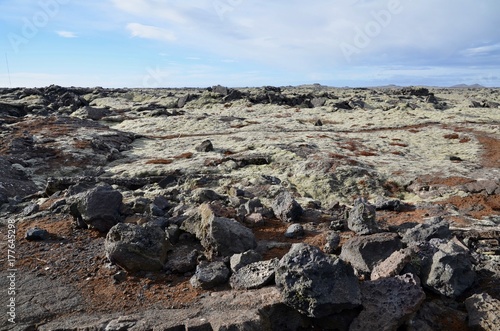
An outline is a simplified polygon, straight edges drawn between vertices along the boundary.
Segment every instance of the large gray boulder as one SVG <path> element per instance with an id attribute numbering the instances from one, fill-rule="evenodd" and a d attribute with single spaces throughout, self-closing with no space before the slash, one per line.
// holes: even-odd
<path id="1" fill-rule="evenodd" d="M 379 228 L 376 219 L 376 207 L 367 202 L 365 198 L 359 198 L 355 200 L 354 205 L 349 214 L 347 225 L 350 230 L 355 232 L 356 234 L 363 235 L 371 234 L 379 232 Z"/>
<path id="2" fill-rule="evenodd" d="M 232 288 L 237 289 L 256 289 L 261 288 L 274 282 L 275 276 L 275 271 L 278 265 L 279 261 L 277 258 L 266 261 L 261 261 L 252 263 L 241 268 L 236 271 L 230 278 L 230 284 Z"/>
<path id="3" fill-rule="evenodd" d="M 401 242 L 397 234 L 393 233 L 379 233 L 365 236 L 356 236 L 346 241 L 342 247 L 340 258 L 349 263 L 361 274 L 367 273 L 371 273 L 372 269 L 379 263 L 383 261 L 396 251 L 400 250 L 402 246 Z"/>
<path id="4" fill-rule="evenodd" d="M 495 299 L 485 292 L 480 294 L 476 294 L 470 297 L 465 300 L 465 305 L 468 313 L 469 325 L 473 330 L 496 331 L 500 326 L 500 300 Z"/>
<path id="5" fill-rule="evenodd" d="M 297 222 L 302 214 L 303 214 L 303 210 L 301 206 L 294 200 L 290 192 L 283 190 L 276 197 L 272 204 L 272 208 L 276 217 L 281 220 L 285 222 Z"/>
<path id="6" fill-rule="evenodd" d="M 166 260 L 168 247 L 168 242 L 165 238 L 165 233 L 160 227 L 154 226 L 142 226 L 134 224 L 124 223 L 119 223 L 112 227 L 108 233 L 105 240 L 105 250 L 107 258 L 112 262 L 129 271 L 133 272 L 142 270 L 147 271 L 158 271 L 162 269 Z"/>
<path id="7" fill-rule="evenodd" d="M 423 223 L 416 226 L 407 230 L 403 235 L 402 241 L 409 245 L 415 245 L 422 242 L 428 241 L 433 238 L 446 239 L 451 238 L 451 232 L 449 229 L 449 223 L 445 220 L 440 217 L 432 217 Z"/>
<path id="8" fill-rule="evenodd" d="M 359 315 L 353 322 L 350 327 L 349 331 L 382 330 L 392 330 L 396 331 L 400 326 L 406 323 L 419 308 L 426 296 L 420 285 L 420 281 L 411 274 L 405 274 L 405 275 L 382 279 L 374 281 L 366 281 L 361 284 L 362 301 L 363 309 Z"/>
<path id="9" fill-rule="evenodd" d="M 276 284 L 281 292 L 283 300 L 287 305 L 308 316 L 317 318 L 327 316 L 333 313 L 359 306 L 361 301 L 359 284 L 352 267 L 340 259 L 336 259 L 322 252 L 319 248 L 301 243 L 292 245 L 291 249 L 279 262 L 275 277 Z"/>
<path id="10" fill-rule="evenodd" d="M 251 230 L 235 220 L 216 216 L 209 204 L 202 204 L 199 208 L 197 213 L 184 221 L 181 228 L 186 231 L 195 235 L 200 241 L 207 252 L 208 257 L 219 256 L 230 256 L 234 254 L 241 253 L 256 248 L 257 245 L 255 237 Z"/>
<path id="11" fill-rule="evenodd" d="M 111 228 L 121 220 L 120 211 L 122 204 L 122 195 L 119 191 L 115 190 L 108 184 L 102 184 L 80 195 L 76 203 L 71 209 L 74 217 L 80 219 L 90 227 L 94 228 L 100 232 L 104 233 L 108 232 Z"/>
<path id="12" fill-rule="evenodd" d="M 438 244 L 437 249 L 433 256 L 429 267 L 424 268 L 423 273 L 423 283 L 430 289 L 445 296 L 454 298 L 460 295 L 474 283 L 476 279 L 476 274 L 473 267 L 470 255 L 466 247 L 462 245 L 456 240 L 451 240 L 446 243 Z"/>
<path id="13" fill-rule="evenodd" d="M 222 262 L 202 262 L 197 266 L 195 274 L 191 277 L 190 282 L 193 287 L 197 288 L 201 288 L 207 290 L 227 282 L 229 278 L 230 274 L 229 268 Z"/>

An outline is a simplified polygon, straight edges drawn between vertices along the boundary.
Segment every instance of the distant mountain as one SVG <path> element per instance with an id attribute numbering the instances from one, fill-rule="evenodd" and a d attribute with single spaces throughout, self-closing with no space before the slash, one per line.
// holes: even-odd
<path id="1" fill-rule="evenodd" d="M 457 84 L 459 85 L 454 85 L 449 88 L 485 88 L 485 87 L 479 84 L 468 85 L 466 84 Z"/>

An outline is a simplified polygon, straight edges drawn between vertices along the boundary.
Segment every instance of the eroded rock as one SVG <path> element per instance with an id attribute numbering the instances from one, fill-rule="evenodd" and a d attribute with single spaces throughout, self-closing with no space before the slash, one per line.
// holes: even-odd
<path id="1" fill-rule="evenodd" d="M 82 194 L 78 199 L 75 206 L 77 208 L 72 208 L 73 216 L 81 220 L 91 227 L 94 228 L 100 232 L 106 233 L 116 224 L 121 221 L 120 210 L 122 203 L 122 194 L 108 185 L 104 184 L 96 187 Z"/>
<path id="2" fill-rule="evenodd" d="M 496 331 L 500 325 L 500 300 L 495 299 L 485 292 L 480 294 L 476 294 L 466 299 L 465 304 L 468 314 L 469 321 L 468 324 L 473 330 Z"/>
<path id="3" fill-rule="evenodd" d="M 406 323 L 419 308 L 426 296 L 420 285 L 420 281 L 411 274 L 405 274 L 405 275 L 373 281 L 366 281 L 361 284 L 362 301 L 363 309 L 358 317 L 354 320 L 349 329 L 350 331 L 379 330 L 396 330 L 402 325 Z"/>
<path id="4" fill-rule="evenodd" d="M 276 283 L 281 292 L 282 297 L 285 303 L 305 315 L 317 318 L 327 316 L 333 313 L 356 307 L 361 303 L 360 291 L 358 281 L 351 267 L 343 261 L 332 257 L 324 253 L 317 248 L 306 244 L 294 244 L 290 250 L 280 261 L 275 275 Z"/>
<path id="5" fill-rule="evenodd" d="M 360 235 L 372 234 L 380 231 L 376 220 L 376 207 L 370 204 L 363 198 L 355 199 L 354 205 L 350 212 L 347 224 L 349 229 L 355 232 Z"/>
<path id="6" fill-rule="evenodd" d="M 402 239 L 403 242 L 409 245 L 414 245 L 423 242 L 428 241 L 433 238 L 447 239 L 451 237 L 451 232 L 449 229 L 449 223 L 445 220 L 440 217 L 435 217 L 428 219 L 425 223 L 419 224 L 412 228 L 407 230 Z"/>
<path id="7" fill-rule="evenodd" d="M 360 273 L 371 273 L 372 269 L 379 263 L 388 258 L 392 254 L 402 248 L 402 244 L 397 234 L 393 233 L 379 233 L 365 236 L 357 236 L 348 240 L 342 247 L 340 258 L 349 263 Z"/>
<path id="8" fill-rule="evenodd" d="M 193 287 L 200 288 L 207 290 L 223 284 L 227 282 L 230 275 L 230 271 L 227 267 L 223 262 L 203 262 L 197 265 L 195 274 L 191 277 L 190 282 Z"/>
<path id="9" fill-rule="evenodd" d="M 279 260 L 276 258 L 271 260 L 266 261 L 262 261 L 251 263 L 239 269 L 231 275 L 230 280 L 230 284 L 232 288 L 237 289 L 256 289 L 261 288 L 274 282 L 275 275 L 275 271 L 278 265 Z"/>
<path id="10" fill-rule="evenodd" d="M 198 213 L 187 219 L 183 222 L 182 229 L 193 234 L 199 239 L 206 250 L 209 257 L 214 256 L 230 256 L 234 254 L 241 253 L 255 248 L 257 245 L 255 237 L 251 230 L 235 220 L 216 216 L 209 204 L 204 204 L 199 207 Z"/>
<path id="11" fill-rule="evenodd" d="M 297 222 L 302 214 L 303 210 L 301 206 L 294 200 L 290 192 L 286 191 L 281 191 L 275 199 L 272 206 L 274 212 L 277 218 L 278 218 L 284 222 Z"/>
<path id="12" fill-rule="evenodd" d="M 142 226 L 134 224 L 119 223 L 112 227 L 106 236 L 105 245 L 106 256 L 110 261 L 131 272 L 140 271 L 158 271 L 162 269 L 165 263 L 167 257 L 168 243 L 165 238 L 165 232 L 160 227 L 152 226 Z"/>

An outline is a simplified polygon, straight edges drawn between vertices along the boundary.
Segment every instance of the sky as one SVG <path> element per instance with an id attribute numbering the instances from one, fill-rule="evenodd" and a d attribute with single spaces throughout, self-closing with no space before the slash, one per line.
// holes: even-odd
<path id="1" fill-rule="evenodd" d="M 494 0 L 251 0 L 0 0 L 0 87 L 41 87 L 51 85 L 90 87 L 205 87 L 219 84 L 232 87 L 261 86 L 267 85 L 284 86 L 316 83 L 331 86 L 371 87 L 392 84 L 407 86 L 413 85 L 448 86 L 459 84 L 478 84 L 491 87 L 500 87 L 500 1 Z"/>

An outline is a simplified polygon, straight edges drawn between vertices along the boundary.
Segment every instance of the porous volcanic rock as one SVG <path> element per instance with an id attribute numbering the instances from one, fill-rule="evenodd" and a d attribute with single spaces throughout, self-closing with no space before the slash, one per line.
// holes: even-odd
<path id="1" fill-rule="evenodd" d="M 361 284 L 362 301 L 363 309 L 357 318 L 354 320 L 349 329 L 350 331 L 375 330 L 396 330 L 402 325 L 406 323 L 419 308 L 426 296 L 420 284 L 420 281 L 411 274 L 404 275 L 373 281 L 366 281 Z"/>
<path id="2" fill-rule="evenodd" d="M 276 258 L 271 260 L 255 262 L 247 265 L 239 269 L 231 275 L 230 280 L 230 284 L 232 288 L 237 289 L 257 289 L 265 286 L 270 284 L 274 282 L 275 275 L 275 271 L 278 265 L 279 260 Z"/>
<path id="3" fill-rule="evenodd" d="M 283 190 L 278 195 L 275 199 L 272 206 L 274 212 L 276 216 L 280 219 L 285 222 L 297 222 L 302 214 L 303 210 L 301 206 L 293 198 L 289 191 Z"/>
<path id="4" fill-rule="evenodd" d="M 460 295 L 472 285 L 476 279 L 476 274 L 473 268 L 470 254 L 466 248 L 452 240 L 437 246 L 438 251 L 434 253 L 430 266 L 424 274 L 423 281 L 426 286 L 436 292 L 449 297 L 456 297 Z"/>
<path id="5" fill-rule="evenodd" d="M 167 257 L 168 243 L 165 238 L 165 233 L 160 227 L 147 225 L 143 226 L 132 224 L 119 223 L 112 227 L 106 236 L 105 245 L 106 256 L 111 262 L 116 264 L 128 271 L 158 271 L 162 269 L 165 263 Z"/>
<path id="6" fill-rule="evenodd" d="M 275 280 L 285 303 L 305 315 L 317 318 L 327 316 L 336 312 L 357 307 L 361 304 L 360 288 L 352 267 L 340 259 L 336 259 L 324 253 L 316 247 L 305 244 L 294 244 L 286 255 L 280 261 L 276 271 Z"/>
<path id="7" fill-rule="evenodd" d="M 355 200 L 353 207 L 349 213 L 349 217 L 347 223 L 349 229 L 355 232 L 360 235 L 372 234 L 380 231 L 379 230 L 378 225 L 376 221 L 376 209 L 374 205 L 372 205 L 362 198 L 360 198 Z"/>
<path id="8" fill-rule="evenodd" d="M 183 222 L 182 229 L 193 234 L 198 238 L 210 257 L 215 256 L 230 256 L 234 254 L 241 253 L 256 248 L 257 245 L 255 237 L 251 230 L 235 220 L 223 217 L 216 216 L 214 211 L 209 204 L 204 203 L 200 206 L 197 213 Z"/>
<path id="9" fill-rule="evenodd" d="M 407 230 L 404 234 L 402 240 L 405 243 L 409 245 L 415 245 L 422 242 L 428 241 L 433 238 L 447 239 L 451 237 L 451 232 L 449 229 L 449 223 L 441 217 L 432 217 L 434 218 L 426 219 L 425 223 L 419 224 L 414 227 Z"/>
<path id="10" fill-rule="evenodd" d="M 473 330 L 477 330 L 492 331 L 497 330 L 500 324 L 500 300 L 495 299 L 485 292 L 480 294 L 476 294 L 466 299 L 465 304 L 468 313 L 469 325 Z"/>
<path id="11" fill-rule="evenodd" d="M 119 191 L 115 190 L 109 185 L 105 184 L 96 187 L 84 193 L 79 197 L 78 197 L 74 207 L 71 210 L 74 217 L 81 220 L 91 227 L 94 228 L 100 232 L 106 233 L 116 224 L 121 221 L 120 209 L 122 205 L 122 195 Z"/>
<path id="12" fill-rule="evenodd" d="M 352 265 L 355 270 L 362 274 L 365 273 L 370 273 L 377 264 L 385 260 L 395 252 L 402 248 L 402 244 L 397 234 L 393 233 L 379 233 L 370 235 L 353 237 L 343 244 L 340 258 Z"/>

